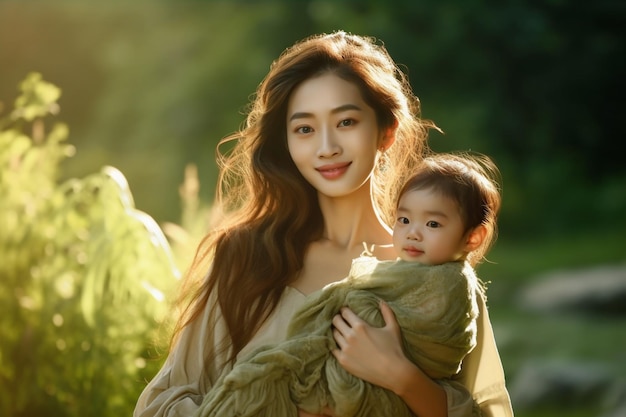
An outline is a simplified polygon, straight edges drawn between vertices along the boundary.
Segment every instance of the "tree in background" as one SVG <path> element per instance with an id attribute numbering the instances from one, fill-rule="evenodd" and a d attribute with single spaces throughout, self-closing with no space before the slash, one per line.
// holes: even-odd
<path id="1" fill-rule="evenodd" d="M 63 107 L 82 157 L 69 159 L 64 167 L 64 175 L 84 177 L 96 166 L 112 164 L 122 170 L 133 188 L 136 204 L 160 222 L 179 218 L 179 203 L 174 197 L 185 165 L 195 162 L 203 179 L 203 200 L 212 201 L 217 170 L 213 160 L 216 141 L 235 130 L 244 120 L 248 98 L 283 48 L 310 34 L 339 29 L 379 37 L 408 74 L 414 90 L 422 101 L 423 116 L 435 121 L 446 135 L 432 134 L 430 142 L 436 151 L 473 150 L 490 155 L 502 169 L 505 198 L 500 219 L 501 239 L 536 239 L 539 229 L 542 236 L 597 233 L 602 230 L 625 230 L 626 195 L 623 191 L 626 165 L 621 163 L 620 138 L 624 136 L 623 105 L 620 94 L 625 62 L 622 23 L 626 10 L 618 1 L 503 1 L 397 0 L 389 3 L 373 0 L 270 0 L 256 3 L 248 0 L 218 1 L 214 0 L 122 2 L 58 2 L 0 2 L 0 61 L 12 64 L 0 66 L 0 98 L 12 97 L 14 85 L 28 71 L 36 69 L 64 88 Z"/>
<path id="2" fill-rule="evenodd" d="M 21 84 L 21 94 L 15 102 L 15 109 L 0 120 L 0 306 L 0 414 L 7 417 L 44 415 L 67 416 L 112 416 L 129 415 L 140 392 L 161 364 L 156 348 L 162 346 L 158 338 L 159 329 L 168 324 L 168 297 L 177 283 L 178 269 L 169 244 L 158 225 L 146 214 L 136 210 L 126 180 L 119 170 L 109 167 L 88 176 L 59 183 L 59 163 L 75 152 L 65 141 L 69 131 L 66 125 L 57 122 L 47 131 L 45 119 L 57 113 L 61 89 L 42 80 L 41 74 L 31 73 Z"/>

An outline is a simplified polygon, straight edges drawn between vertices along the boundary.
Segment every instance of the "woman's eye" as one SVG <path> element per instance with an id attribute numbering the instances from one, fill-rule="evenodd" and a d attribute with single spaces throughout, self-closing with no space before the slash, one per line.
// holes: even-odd
<path id="1" fill-rule="evenodd" d="M 438 222 L 434 221 L 428 221 L 426 224 L 426 226 L 432 228 L 436 228 L 440 227 L 440 224 Z"/>
<path id="2" fill-rule="evenodd" d="M 309 126 L 303 126 L 296 129 L 296 132 L 302 134 L 307 134 L 312 132 L 314 130 Z"/>
<path id="3" fill-rule="evenodd" d="M 403 224 L 408 224 L 410 223 L 408 218 L 404 217 L 400 217 L 396 220 L 400 223 Z"/>
<path id="4" fill-rule="evenodd" d="M 356 122 L 352 119 L 347 119 L 340 121 L 339 126 L 340 127 L 345 127 L 353 125 Z"/>

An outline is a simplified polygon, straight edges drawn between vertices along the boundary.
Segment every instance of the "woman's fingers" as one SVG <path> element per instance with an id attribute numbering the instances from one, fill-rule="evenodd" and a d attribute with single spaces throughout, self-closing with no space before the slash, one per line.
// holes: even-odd
<path id="1" fill-rule="evenodd" d="M 367 331 L 368 324 L 346 306 L 340 309 L 339 314 L 335 315 L 332 321 L 333 326 L 344 338 L 349 336 L 352 331 L 356 332 L 361 331 Z M 381 300 L 379 306 L 385 325 L 382 327 L 393 331 L 395 335 L 400 335 L 400 329 L 393 311 L 386 302 Z"/>
<path id="2" fill-rule="evenodd" d="M 342 349 L 350 345 L 351 342 L 358 337 L 355 333 L 367 331 L 366 330 L 367 323 L 364 321 L 348 308 L 346 306 L 340 310 L 339 314 L 335 315 L 332 321 L 333 327 L 333 335 L 340 349 Z"/>
<path id="3" fill-rule="evenodd" d="M 390 306 L 386 302 L 382 301 L 380 303 L 380 308 L 385 325 L 384 327 L 391 329 L 399 338 L 401 332 L 400 328 L 394 313 Z"/>
<path id="4" fill-rule="evenodd" d="M 346 308 L 341 309 L 340 313 L 333 318 L 333 335 L 339 348 L 332 351 L 333 355 L 344 369 L 355 376 L 380 386 L 387 388 L 393 386 L 393 376 L 388 374 L 393 365 L 404 364 L 407 360 L 403 351 L 399 326 L 392 309 L 382 301 L 380 305 L 381 312 L 386 324 L 379 328 L 371 326 L 360 318 L 353 312 Z M 378 360 L 372 361 L 372 357 Z"/>

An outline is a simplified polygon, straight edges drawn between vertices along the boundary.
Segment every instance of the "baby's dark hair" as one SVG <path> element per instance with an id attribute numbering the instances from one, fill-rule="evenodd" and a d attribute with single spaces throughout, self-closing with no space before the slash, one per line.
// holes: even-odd
<path id="1" fill-rule="evenodd" d="M 430 189 L 456 202 L 458 206 L 464 226 L 464 234 L 480 225 L 484 226 L 486 230 L 486 236 L 481 246 L 469 254 L 467 258 L 471 265 L 475 265 L 482 261 L 495 240 L 497 235 L 497 217 L 501 205 L 500 182 L 500 171 L 490 158 L 482 154 L 458 153 L 430 154 L 425 158 L 415 174 L 406 182 L 399 195 L 400 197 L 409 191 Z"/>

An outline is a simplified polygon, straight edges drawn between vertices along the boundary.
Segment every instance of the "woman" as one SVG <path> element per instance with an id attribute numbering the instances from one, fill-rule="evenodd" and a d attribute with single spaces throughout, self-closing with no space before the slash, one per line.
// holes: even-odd
<path id="1" fill-rule="evenodd" d="M 430 124 L 418 119 L 419 104 L 406 79 L 383 47 L 368 38 L 338 32 L 309 38 L 287 49 L 273 65 L 257 91 L 244 129 L 224 141 L 237 140 L 234 149 L 218 158 L 221 167 L 217 200 L 223 213 L 218 226 L 202 243 L 187 279 L 190 284 L 196 276 L 203 278 L 182 294 L 187 306 L 183 311 L 166 364 L 140 396 L 134 416 L 162 416 L 191 415 L 200 406 L 204 394 L 223 372 L 228 372 L 235 361 L 258 346 L 284 340 L 289 320 L 309 294 L 348 275 L 352 259 L 362 252 L 364 241 L 381 260 L 395 258 L 389 226 L 399 187 L 420 160 Z M 417 416 L 470 415 L 472 399 L 462 390 L 444 390 L 404 356 L 398 325 L 390 309 L 381 307 L 386 327 L 370 328 L 349 310 L 343 309 L 333 321 L 338 349 L 333 353 L 342 367 L 357 377 L 397 393 Z M 485 407 L 483 411 L 504 410 L 492 415 L 511 415 L 502 370 L 483 301 L 477 356 L 468 364 L 463 382 Z"/>

